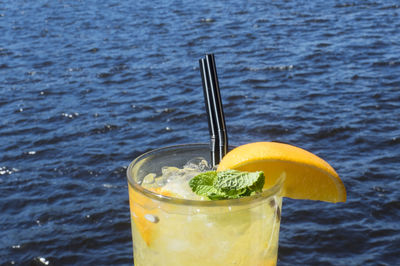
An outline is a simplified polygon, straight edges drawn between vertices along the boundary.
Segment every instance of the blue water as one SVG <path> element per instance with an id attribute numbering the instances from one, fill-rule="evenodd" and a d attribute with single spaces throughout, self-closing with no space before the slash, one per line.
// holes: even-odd
<path id="1" fill-rule="evenodd" d="M 153 148 L 180 143 L 208 142 L 208 131 L 197 59 L 209 51 L 215 54 L 230 144 L 237 145 L 260 140 L 277 140 L 294 144 L 316 153 L 334 166 L 344 182 L 348 193 L 348 203 L 340 204 L 284 199 L 278 265 L 399 265 L 400 229 L 400 2 L 387 0 L 315 1 L 172 1 L 24 1 L 0 1 L 0 265 L 132 265 L 132 253 L 127 186 L 125 175 L 127 164 L 138 155 Z"/>

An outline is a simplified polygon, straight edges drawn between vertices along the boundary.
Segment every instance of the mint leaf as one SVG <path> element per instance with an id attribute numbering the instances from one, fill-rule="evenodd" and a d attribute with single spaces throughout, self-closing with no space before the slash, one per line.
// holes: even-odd
<path id="1" fill-rule="evenodd" d="M 254 186 L 255 189 L 258 189 L 259 187 L 264 184 L 264 178 L 260 178 L 263 177 L 263 172 L 243 172 L 235 170 L 226 170 L 228 171 L 217 172 L 217 179 L 214 184 L 216 188 L 223 190 L 240 190 L 252 187 Z"/>
<path id="2" fill-rule="evenodd" d="M 214 195 L 218 195 L 219 193 L 218 189 L 217 189 L 213 186 L 214 182 L 217 177 L 217 173 L 214 171 L 209 171 L 200 174 L 196 176 L 189 181 L 189 185 L 192 189 L 192 191 L 201 196 L 206 196 L 208 197 Z"/>
<path id="3" fill-rule="evenodd" d="M 263 172 L 243 172 L 235 170 L 228 170 L 219 172 L 211 171 L 200 174 L 196 176 L 189 182 L 189 186 L 191 187 L 193 192 L 201 196 L 206 196 L 212 200 L 238 198 L 251 195 L 254 192 L 261 192 L 265 181 L 265 178 Z"/>

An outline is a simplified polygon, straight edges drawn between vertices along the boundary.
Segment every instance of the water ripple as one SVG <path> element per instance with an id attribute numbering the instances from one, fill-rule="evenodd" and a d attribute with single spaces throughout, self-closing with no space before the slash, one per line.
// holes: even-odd
<path id="1" fill-rule="evenodd" d="M 332 1 L 273 1 L 269 3 L 258 1 L 231 4 L 206 1 L 171 2 L 164 0 L 154 2 L 110 1 L 90 1 L 4 2 L 0 9 L 0 77 L 0 194 L 0 226 L 1 232 L 0 265 L 132 265 L 132 253 L 129 222 L 129 207 L 125 174 L 127 163 L 141 153 L 164 145 L 193 142 L 207 142 L 209 138 L 198 61 L 205 52 L 215 52 L 230 142 L 234 145 L 261 140 L 277 140 L 302 146 L 326 158 L 338 171 L 348 190 L 348 203 L 339 205 L 284 199 L 278 265 L 339 265 L 397 265 L 399 240 L 399 182 L 400 96 L 398 28 L 399 5 L 393 1 L 353 1 L 345 4 Z"/>

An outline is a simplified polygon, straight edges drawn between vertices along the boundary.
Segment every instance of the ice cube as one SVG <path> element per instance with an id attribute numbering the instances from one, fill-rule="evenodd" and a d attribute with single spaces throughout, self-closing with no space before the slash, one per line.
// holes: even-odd
<path id="1" fill-rule="evenodd" d="M 167 183 L 167 179 L 163 176 L 158 176 L 160 177 L 155 178 L 155 184 L 157 187 L 161 187 L 165 185 Z"/>
<path id="2" fill-rule="evenodd" d="M 142 184 L 145 185 L 152 184 L 156 181 L 155 180 L 156 175 L 154 173 L 150 173 L 146 175 L 143 179 Z"/>
<path id="3" fill-rule="evenodd" d="M 184 169 L 190 169 L 203 172 L 211 170 L 211 169 L 208 163 L 204 158 L 200 157 L 195 157 L 187 162 L 184 166 Z"/>
<path id="4" fill-rule="evenodd" d="M 162 170 L 162 174 L 163 178 L 164 178 L 169 182 L 173 180 L 180 179 L 185 175 L 185 172 L 180 169 L 176 167 L 163 167 Z"/>

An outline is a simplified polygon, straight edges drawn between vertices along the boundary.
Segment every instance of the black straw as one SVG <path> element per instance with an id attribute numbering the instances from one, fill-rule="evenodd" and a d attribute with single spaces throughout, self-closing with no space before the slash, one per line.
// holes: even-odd
<path id="1" fill-rule="evenodd" d="M 206 54 L 205 58 L 201 58 L 199 62 L 204 94 L 206 111 L 207 111 L 209 128 L 210 138 L 211 162 L 213 166 L 217 166 L 228 151 L 228 141 L 222 104 L 218 79 L 216 68 L 215 59 L 213 54 Z"/>

